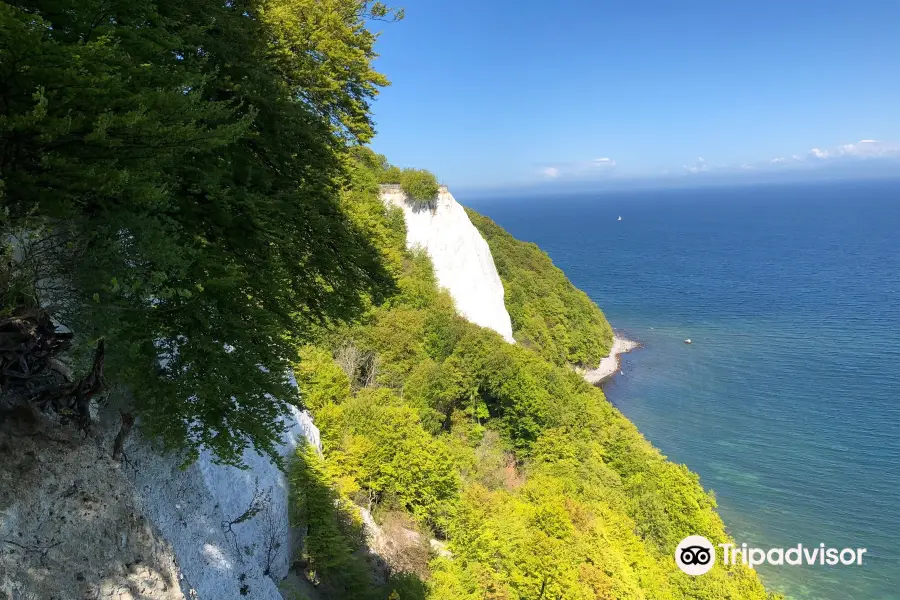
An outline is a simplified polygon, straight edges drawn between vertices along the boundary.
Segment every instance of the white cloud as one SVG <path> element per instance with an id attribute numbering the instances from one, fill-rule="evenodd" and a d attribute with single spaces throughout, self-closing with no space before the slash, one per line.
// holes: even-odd
<path id="1" fill-rule="evenodd" d="M 827 167 L 853 161 L 880 160 L 900 160 L 900 144 L 894 144 L 871 139 L 865 139 L 858 142 L 843 144 L 825 148 L 821 147 L 813 148 L 806 153 L 781 156 L 749 163 L 736 163 L 727 166 L 715 167 L 714 171 L 727 170 L 764 170 L 805 169 Z M 698 162 L 693 166 L 685 165 L 685 170 L 690 173 L 696 173 L 704 170 L 705 163 L 701 163 L 698 158 Z"/>
<path id="2" fill-rule="evenodd" d="M 681 173 L 689 176 L 704 173 L 736 173 L 756 170 L 760 172 L 771 171 L 809 170 L 828 167 L 854 161 L 887 161 L 900 160 L 900 144 L 885 142 L 874 139 L 863 139 L 854 143 L 847 143 L 830 147 L 817 147 L 803 153 L 789 154 L 747 163 L 736 162 L 722 163 L 714 158 L 709 161 L 701 155 L 684 165 Z M 619 170 L 616 159 L 606 156 L 590 159 L 535 165 L 535 167 L 542 178 L 579 181 L 599 180 L 624 176 Z M 673 168 L 664 170 L 664 174 L 674 174 L 679 172 L 677 168 Z"/>
<path id="3" fill-rule="evenodd" d="M 856 144 L 847 145 L 853 149 L 848 148 L 850 154 L 857 156 L 883 156 L 896 155 L 900 154 L 900 148 L 896 145 L 891 144 L 874 140 L 862 140 Z"/>
<path id="4" fill-rule="evenodd" d="M 704 158 L 701 156 L 697 158 L 695 165 L 684 165 L 685 171 L 689 173 L 698 173 L 707 171 L 709 168 Z"/>
<path id="5" fill-rule="evenodd" d="M 590 177 L 595 177 L 599 175 L 608 176 L 614 174 L 617 164 L 614 159 L 607 157 L 586 160 L 558 163 L 552 163 L 548 165 L 540 166 L 539 171 L 543 177 L 552 179 L 561 178 L 568 179 L 572 178 L 576 179 Z"/>
<path id="6" fill-rule="evenodd" d="M 866 139 L 855 143 L 850 143 L 841 145 L 829 150 L 821 150 L 815 147 L 810 151 L 810 155 L 820 159 L 831 159 L 843 157 L 857 157 L 861 158 L 882 157 L 900 155 L 900 146 L 894 145 L 879 141 L 870 139 Z"/>

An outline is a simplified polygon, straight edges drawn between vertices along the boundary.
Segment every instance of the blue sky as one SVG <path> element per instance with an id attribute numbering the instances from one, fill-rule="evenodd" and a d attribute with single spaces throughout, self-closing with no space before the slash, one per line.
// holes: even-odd
<path id="1" fill-rule="evenodd" d="M 472 189 L 560 182 L 647 180 L 794 169 L 812 174 L 863 162 L 894 169 L 900 156 L 900 0 L 740 2 L 736 1 L 632 2 L 465 0 L 408 0 L 405 20 L 396 24 L 375 24 L 380 32 L 377 67 L 393 81 L 373 105 L 378 134 L 371 145 L 397 165 L 427 167 L 454 188 Z"/>

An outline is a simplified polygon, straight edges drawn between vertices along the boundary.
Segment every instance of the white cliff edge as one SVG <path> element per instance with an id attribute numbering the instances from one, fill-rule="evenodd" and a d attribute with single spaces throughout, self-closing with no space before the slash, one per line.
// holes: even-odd
<path id="1" fill-rule="evenodd" d="M 465 211 L 444 186 L 440 187 L 440 192 L 431 209 L 415 209 L 408 203 L 406 194 L 397 186 L 382 185 L 381 196 L 385 204 L 399 207 L 403 210 L 407 229 L 407 248 L 422 247 L 431 258 L 439 285 L 448 290 L 460 315 L 473 323 L 494 330 L 510 343 L 514 343 L 511 321 L 504 302 L 504 289 L 487 243 L 469 219 Z"/>

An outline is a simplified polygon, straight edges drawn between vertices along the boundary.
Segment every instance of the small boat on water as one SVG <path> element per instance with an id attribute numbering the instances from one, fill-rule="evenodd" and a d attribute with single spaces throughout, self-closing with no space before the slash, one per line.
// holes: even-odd
<path id="1" fill-rule="evenodd" d="M 620 215 L 618 218 L 618 221 L 622 221 L 622 217 Z"/>
<path id="2" fill-rule="evenodd" d="M 691 344 L 692 342 L 693 341 L 689 338 L 687 339 L 685 339 L 684 343 L 687 344 Z"/>

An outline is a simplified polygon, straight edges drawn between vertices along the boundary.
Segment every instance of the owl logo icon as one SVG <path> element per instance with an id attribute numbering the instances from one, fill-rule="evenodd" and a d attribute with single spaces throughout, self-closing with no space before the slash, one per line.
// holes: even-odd
<path id="1" fill-rule="evenodd" d="M 679 543 L 675 551 L 674 557 L 678 568 L 690 576 L 696 576 L 704 574 L 711 570 L 715 563 L 715 548 L 711 542 L 702 536 L 693 535 L 685 538 Z"/>

